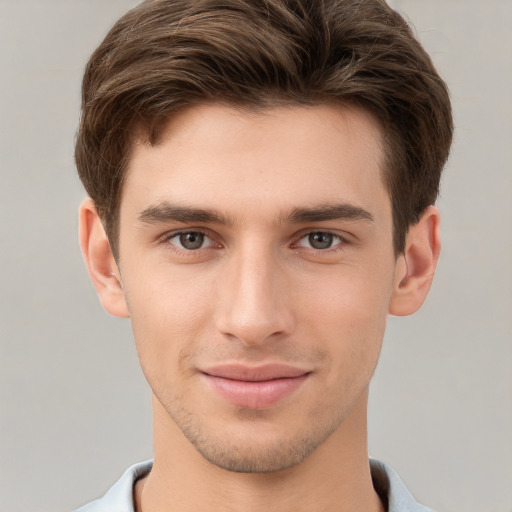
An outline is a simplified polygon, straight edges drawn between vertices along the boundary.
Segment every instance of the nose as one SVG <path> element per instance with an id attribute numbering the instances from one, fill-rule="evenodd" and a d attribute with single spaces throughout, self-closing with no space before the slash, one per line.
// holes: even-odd
<path id="1" fill-rule="evenodd" d="M 291 334 L 294 328 L 294 318 L 285 276 L 280 270 L 277 259 L 271 250 L 259 250 L 242 251 L 225 262 L 222 274 L 221 282 L 217 283 L 218 289 L 218 303 L 215 308 L 216 312 L 216 327 L 224 335 L 237 339 L 246 345 L 260 345 L 272 340 Z"/>

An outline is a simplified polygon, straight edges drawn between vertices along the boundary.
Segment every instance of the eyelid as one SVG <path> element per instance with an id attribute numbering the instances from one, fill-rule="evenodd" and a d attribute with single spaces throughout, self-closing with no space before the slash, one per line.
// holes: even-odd
<path id="1" fill-rule="evenodd" d="M 346 245 L 350 243 L 349 237 L 342 234 L 333 230 L 325 229 L 308 229 L 310 230 L 300 232 L 295 239 L 296 240 L 292 245 L 295 247 L 299 247 L 307 250 L 312 251 L 319 253 L 327 253 L 335 251 L 340 250 Z M 325 249 L 316 249 L 313 247 L 309 247 L 304 245 L 300 245 L 300 242 L 305 239 L 311 235 L 318 233 L 332 235 L 333 239 L 338 239 L 338 242 L 334 243 L 334 241 L 332 246 Z"/>
<path id="2" fill-rule="evenodd" d="M 172 246 L 174 250 L 186 253 L 196 253 L 202 250 L 215 246 L 220 246 L 220 243 L 215 240 L 215 238 L 210 231 L 204 228 L 192 228 L 180 229 L 167 232 L 157 239 L 159 244 Z M 190 233 L 197 233 L 201 234 L 210 242 L 206 245 L 194 250 L 184 248 L 178 243 L 173 243 L 172 240 L 177 238 L 182 235 Z"/>
<path id="3" fill-rule="evenodd" d="M 220 248 L 224 245 L 217 234 L 206 228 L 200 228 L 191 227 L 183 229 L 183 228 L 166 232 L 157 239 L 157 243 L 163 245 L 171 246 L 174 251 L 189 254 L 198 253 L 205 249 L 209 249 L 213 247 Z M 343 249 L 344 247 L 353 243 L 352 237 L 346 233 L 341 233 L 335 230 L 326 228 L 310 229 L 302 230 L 293 237 L 293 241 L 290 247 L 294 249 L 300 248 L 306 250 L 317 253 L 325 253 L 334 252 Z M 172 240 L 186 233 L 201 233 L 209 241 L 208 245 L 194 250 L 185 248 L 176 243 L 172 243 Z M 302 240 L 315 233 L 323 233 L 332 235 L 332 237 L 339 240 L 327 249 L 317 249 L 299 244 Z"/>

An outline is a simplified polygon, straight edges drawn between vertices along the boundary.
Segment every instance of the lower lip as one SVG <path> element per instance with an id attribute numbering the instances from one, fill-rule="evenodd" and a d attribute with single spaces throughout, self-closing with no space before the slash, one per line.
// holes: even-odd
<path id="1" fill-rule="evenodd" d="M 307 378 L 309 374 L 305 374 L 297 377 L 287 378 L 281 378 L 264 381 L 245 381 L 233 380 L 209 375 L 205 375 L 208 382 L 224 399 L 236 406 L 252 409 L 265 409 L 275 404 L 290 395 L 302 385 Z"/>

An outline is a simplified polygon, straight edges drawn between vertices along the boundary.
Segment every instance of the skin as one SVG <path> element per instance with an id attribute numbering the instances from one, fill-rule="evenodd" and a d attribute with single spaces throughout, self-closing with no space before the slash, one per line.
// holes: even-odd
<path id="1" fill-rule="evenodd" d="M 211 104 L 192 107 L 171 120 L 156 146 L 139 142 L 134 149 L 123 190 L 120 211 L 119 259 L 116 263 L 92 201 L 87 199 L 81 207 L 81 244 L 90 273 L 105 309 L 116 316 L 130 316 L 141 364 L 153 393 L 154 427 L 154 466 L 149 476 L 135 487 L 137 511 L 241 510 L 294 511 L 379 511 L 384 509 L 372 486 L 368 464 L 366 421 L 368 386 L 378 360 L 387 314 L 408 315 L 419 309 L 428 292 L 439 253 L 439 213 L 431 206 L 408 232 L 405 252 L 397 258 L 393 251 L 391 201 L 383 183 L 382 135 L 377 121 L 360 109 L 329 106 L 276 108 L 257 113 L 238 110 L 225 105 Z M 213 366 L 228 363 L 255 367 L 269 363 L 285 364 L 307 372 L 303 382 L 284 398 L 264 407 L 252 402 L 244 406 L 233 404 L 211 386 L 204 372 Z"/>

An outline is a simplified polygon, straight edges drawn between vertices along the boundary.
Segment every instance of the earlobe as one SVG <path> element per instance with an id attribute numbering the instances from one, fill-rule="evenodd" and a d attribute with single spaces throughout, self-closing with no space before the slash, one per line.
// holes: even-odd
<path id="1" fill-rule="evenodd" d="M 419 221 L 410 227 L 407 235 L 404 253 L 398 258 L 395 271 L 395 281 L 389 308 L 389 314 L 400 316 L 410 315 L 418 310 L 426 299 L 431 286 L 440 252 L 441 245 L 440 240 L 440 218 L 439 211 L 433 206 L 429 206 L 423 213 Z"/>
<path id="2" fill-rule="evenodd" d="M 108 239 L 92 199 L 88 198 L 80 205 L 79 216 L 80 244 L 86 265 L 103 307 L 110 314 L 121 317 L 128 317 L 129 313 L 121 282 L 121 277 Z"/>

